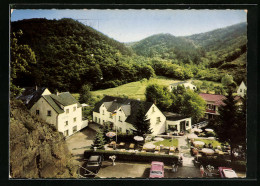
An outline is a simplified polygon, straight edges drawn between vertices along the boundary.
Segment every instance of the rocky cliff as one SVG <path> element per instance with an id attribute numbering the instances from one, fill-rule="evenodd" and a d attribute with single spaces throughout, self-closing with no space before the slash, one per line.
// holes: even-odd
<path id="1" fill-rule="evenodd" d="M 69 178 L 76 177 L 76 167 L 72 163 L 71 158 L 71 154 L 69 151 L 64 138 L 62 134 L 58 132 L 56 128 L 49 124 L 45 122 L 36 116 L 32 116 L 24 105 L 20 101 L 14 100 L 16 101 L 11 101 L 10 118 L 10 176 L 13 178 Z"/>

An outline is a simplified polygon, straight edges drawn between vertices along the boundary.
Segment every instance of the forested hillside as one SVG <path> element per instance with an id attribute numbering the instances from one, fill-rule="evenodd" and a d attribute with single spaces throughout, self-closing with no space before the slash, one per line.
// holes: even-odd
<path id="1" fill-rule="evenodd" d="M 152 70 L 150 66 L 144 65 L 133 65 L 132 58 L 133 52 L 123 44 L 116 41 L 91 28 L 71 19 L 52 20 L 42 19 L 32 19 L 13 22 L 11 23 L 11 33 L 15 33 L 22 29 L 23 34 L 18 38 L 18 45 L 28 45 L 35 54 L 37 63 L 30 66 L 30 72 L 18 74 L 18 78 L 14 80 L 14 84 L 22 86 L 34 86 L 35 84 L 48 87 L 52 90 L 56 89 L 64 91 L 66 90 L 78 92 L 79 88 L 85 84 L 89 84 L 94 88 L 107 88 L 138 80 L 147 77 L 146 71 Z"/>
<path id="2" fill-rule="evenodd" d="M 237 84 L 242 81 L 246 81 L 246 56 L 247 46 L 246 23 L 242 23 L 228 27 L 186 37 L 178 37 L 168 34 L 160 34 L 151 36 L 140 41 L 124 44 L 116 41 L 95 30 L 76 21 L 71 19 L 52 20 L 42 19 L 31 19 L 12 22 L 11 27 L 11 40 L 17 39 L 16 45 L 11 47 L 16 54 L 11 55 L 11 61 L 17 61 L 16 57 L 17 51 L 19 52 L 19 46 L 23 46 L 35 53 L 36 62 L 29 65 L 27 71 L 20 67 L 12 80 L 14 84 L 21 87 L 38 85 L 48 87 L 52 91 L 58 90 L 63 91 L 79 92 L 79 89 L 85 84 L 90 85 L 92 90 L 104 89 L 118 86 L 127 83 L 158 75 L 176 79 L 183 80 L 192 78 L 220 82 L 222 77 L 227 73 L 232 75 Z M 16 38 L 12 34 L 19 32 L 20 29 L 23 32 Z"/>
<path id="3" fill-rule="evenodd" d="M 177 64 L 181 66 L 185 64 L 189 66 L 199 65 L 200 72 L 193 72 L 194 77 L 200 78 L 204 76 L 207 80 L 219 81 L 220 79 L 217 74 L 222 74 L 229 73 L 234 76 L 235 81 L 239 82 L 246 79 L 246 74 L 247 30 L 247 24 L 245 23 L 238 24 L 204 33 L 183 37 L 178 37 L 168 34 L 160 34 L 149 37 L 130 45 L 138 55 L 149 57 L 158 57 L 169 61 L 173 64 Z M 216 77 L 211 77 L 204 72 L 205 68 L 212 74 Z M 159 74 L 163 76 L 168 74 Z M 215 76 L 213 72 L 217 72 Z M 156 68 L 155 71 L 157 75 Z"/>
<path id="4" fill-rule="evenodd" d="M 174 63 L 192 63 L 198 64 L 201 57 L 203 57 L 204 53 L 201 49 L 201 48 L 195 46 L 192 41 L 185 39 L 187 38 L 176 37 L 170 34 L 157 34 L 159 35 L 154 35 L 144 39 L 132 45 L 133 50 L 137 53 L 136 54 L 148 57 L 159 57 L 163 59 L 169 59 L 174 61 Z"/>

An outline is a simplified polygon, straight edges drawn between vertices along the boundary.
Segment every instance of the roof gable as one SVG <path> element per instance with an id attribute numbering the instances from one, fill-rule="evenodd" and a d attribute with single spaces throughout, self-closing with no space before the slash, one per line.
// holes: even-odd
<path id="1" fill-rule="evenodd" d="M 150 108 L 153 104 L 154 103 L 148 102 L 142 102 L 138 100 L 136 100 L 125 98 L 115 97 L 109 96 L 105 96 L 102 100 L 95 105 L 95 107 L 93 111 L 99 113 L 99 109 L 104 102 L 104 106 L 105 105 L 110 107 L 107 108 L 108 112 L 113 112 L 118 109 L 121 108 L 127 117 L 126 122 L 131 123 L 133 123 L 135 120 L 138 109 L 141 103 L 145 103 L 144 104 L 145 113 L 147 113 Z M 108 102 L 112 102 L 111 104 L 109 103 L 108 105 Z"/>
<path id="2" fill-rule="evenodd" d="M 29 109 L 40 99 L 44 92 L 48 92 L 50 91 L 45 87 L 26 87 L 24 91 L 23 90 L 22 95 L 17 97 L 17 99 L 18 99 L 22 100 Z M 47 89 L 48 91 L 46 91 Z"/>

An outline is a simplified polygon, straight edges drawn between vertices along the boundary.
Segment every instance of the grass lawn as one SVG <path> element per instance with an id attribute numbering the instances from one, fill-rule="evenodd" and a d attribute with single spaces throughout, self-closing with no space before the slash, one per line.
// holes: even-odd
<path id="1" fill-rule="evenodd" d="M 170 139 L 164 139 L 166 140 L 155 142 L 154 145 L 160 146 L 158 145 L 168 146 L 171 147 L 169 146 L 173 146 L 177 147 L 178 145 L 178 139 L 172 139 L 174 140 Z"/>
<path id="2" fill-rule="evenodd" d="M 195 139 L 195 141 L 201 141 L 205 143 L 207 146 L 210 142 L 211 143 L 213 147 L 221 146 L 221 143 L 219 141 L 210 139 Z"/>
<path id="3" fill-rule="evenodd" d="M 128 98 L 145 100 L 145 91 L 147 86 L 151 84 L 155 84 L 163 85 L 167 86 L 173 83 L 179 82 L 181 80 L 176 80 L 170 79 L 162 76 L 159 76 L 152 78 L 149 80 L 143 80 L 135 82 L 128 83 L 114 88 L 111 88 L 103 90 L 91 91 L 92 95 L 96 97 L 99 96 L 103 97 L 104 93 L 105 95 L 116 96 L 127 96 Z"/>

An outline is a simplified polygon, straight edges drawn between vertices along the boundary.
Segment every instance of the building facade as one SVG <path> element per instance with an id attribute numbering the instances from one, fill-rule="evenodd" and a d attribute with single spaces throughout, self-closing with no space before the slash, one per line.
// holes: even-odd
<path id="1" fill-rule="evenodd" d="M 247 88 L 244 82 L 242 81 L 239 87 L 238 86 L 237 95 L 243 97 L 245 96 L 247 92 Z"/>
<path id="2" fill-rule="evenodd" d="M 179 83 L 174 83 L 169 85 L 169 90 L 171 91 L 175 88 L 177 88 L 178 84 L 180 86 L 184 86 L 186 90 L 187 89 L 190 89 L 194 91 L 198 88 L 197 87 L 189 82 L 177 82 Z"/>
<path id="3" fill-rule="evenodd" d="M 96 104 L 93 113 L 93 121 L 97 123 L 102 125 L 109 124 L 111 128 L 115 129 L 120 132 L 125 133 L 132 133 L 135 129 L 132 124 L 135 122 L 135 118 L 139 108 L 141 101 L 123 98 L 114 97 L 110 96 L 105 96 L 100 102 Z M 182 129 L 187 130 L 191 128 L 191 117 L 187 123 L 186 121 L 186 117 L 182 118 L 182 120 L 172 120 L 166 121 L 166 117 L 158 108 L 155 104 L 148 102 L 142 102 L 144 105 L 146 115 L 150 122 L 150 126 L 153 135 L 156 135 L 164 133 L 170 131 L 172 125 L 177 125 L 176 130 L 180 132 Z M 181 129 L 180 125 L 184 126 L 182 121 L 185 121 L 185 127 Z"/>
<path id="4" fill-rule="evenodd" d="M 58 131 L 63 133 L 65 136 L 69 136 L 80 130 L 88 125 L 88 121 L 82 121 L 82 107 L 76 99 L 68 92 L 53 94 L 46 88 L 38 88 L 28 94 L 28 90 L 25 90 L 23 94 L 18 99 L 23 100 L 29 109 L 31 113 L 38 116 L 48 123 L 52 124 L 56 127 Z M 29 88 L 31 90 L 35 88 Z"/>

